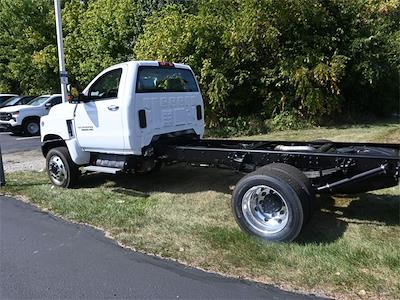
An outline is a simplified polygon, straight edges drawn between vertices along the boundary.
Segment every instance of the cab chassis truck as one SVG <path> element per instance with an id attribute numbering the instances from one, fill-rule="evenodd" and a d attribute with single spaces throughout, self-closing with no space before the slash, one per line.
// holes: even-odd
<path id="1" fill-rule="evenodd" d="M 191 68 L 187 65 L 150 61 L 132 61 L 110 67 L 99 74 L 76 99 L 53 107 L 48 115 L 41 118 L 42 153 L 46 158 L 47 173 L 52 184 L 59 187 L 69 188 L 77 185 L 82 169 L 86 172 L 123 173 L 145 173 L 154 171 L 165 165 L 182 162 L 194 166 L 223 167 L 247 174 L 236 184 L 232 196 L 232 212 L 238 224 L 242 230 L 263 240 L 277 242 L 289 242 L 295 239 L 311 216 L 315 207 L 316 193 L 356 193 L 385 188 L 398 185 L 400 174 L 400 144 L 334 142 L 328 140 L 304 141 L 260 141 L 213 139 L 203 139 L 204 127 L 203 102 L 198 84 Z"/>

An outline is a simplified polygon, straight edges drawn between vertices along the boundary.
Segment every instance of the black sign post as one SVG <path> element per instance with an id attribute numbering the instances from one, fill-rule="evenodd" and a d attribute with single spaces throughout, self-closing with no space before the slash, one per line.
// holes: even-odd
<path id="1" fill-rule="evenodd" d="M 0 186 L 4 186 L 6 184 L 5 177 L 4 169 L 3 164 L 1 149 L 1 144 L 0 147 Z"/>

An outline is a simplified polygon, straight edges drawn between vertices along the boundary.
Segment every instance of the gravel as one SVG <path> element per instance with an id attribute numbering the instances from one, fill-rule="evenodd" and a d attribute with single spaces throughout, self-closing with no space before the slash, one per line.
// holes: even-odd
<path id="1" fill-rule="evenodd" d="M 6 172 L 29 171 L 43 171 L 45 168 L 45 160 L 40 150 L 35 150 L 33 151 L 28 151 L 3 154 L 3 158 L 4 170 Z"/>

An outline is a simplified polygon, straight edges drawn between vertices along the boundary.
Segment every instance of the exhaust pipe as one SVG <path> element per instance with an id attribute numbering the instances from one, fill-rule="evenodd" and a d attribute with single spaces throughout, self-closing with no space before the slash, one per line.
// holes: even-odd
<path id="1" fill-rule="evenodd" d="M 282 145 L 278 145 L 273 149 L 276 151 L 288 151 L 305 152 L 313 152 L 317 151 L 317 149 L 311 146 L 290 146 Z"/>

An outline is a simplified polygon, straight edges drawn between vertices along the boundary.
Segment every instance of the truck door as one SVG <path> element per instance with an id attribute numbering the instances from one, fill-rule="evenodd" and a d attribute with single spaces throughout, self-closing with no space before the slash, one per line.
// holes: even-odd
<path id="1" fill-rule="evenodd" d="M 117 68 L 105 73 L 96 80 L 89 88 L 87 92 L 87 102 L 77 104 L 75 115 L 75 122 L 77 138 L 78 142 L 83 149 L 87 151 L 95 151 L 102 152 L 113 151 L 113 153 L 124 150 L 123 128 L 121 114 L 121 105 L 122 101 L 119 96 L 119 85 L 121 80 L 122 68 Z"/>

